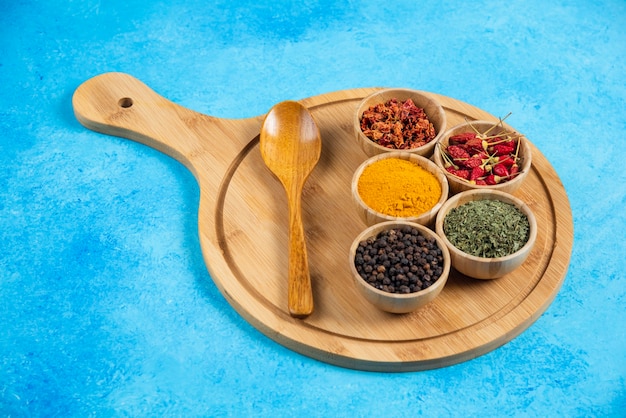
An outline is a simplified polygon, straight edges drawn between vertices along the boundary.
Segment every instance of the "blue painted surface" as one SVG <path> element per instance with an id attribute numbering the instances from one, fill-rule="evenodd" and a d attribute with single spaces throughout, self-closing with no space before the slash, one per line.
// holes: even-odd
<path id="1" fill-rule="evenodd" d="M 540 1 L 414 2 L 250 1 L 232 2 L 116 0 L 106 1 L 3 1 L 0 10 L 0 137 L 0 416 L 419 416 L 626 416 L 626 284 L 625 273 L 626 178 L 622 154 L 626 124 L 626 4 L 622 1 Z M 145 146 L 88 131 L 74 120 L 70 95 L 82 81 L 106 71 L 127 71 L 178 104 L 218 117 L 245 117 L 263 114 L 276 102 L 356 87 L 389 86 L 422 89 L 458 98 L 498 116 L 513 112 L 509 122 L 527 135 L 552 163 L 568 192 L 575 225 L 575 243 L 566 280 L 554 303 L 527 331 L 506 345 L 472 361 L 433 371 L 395 374 L 360 372 L 334 367 L 299 355 L 262 336 L 228 305 L 207 274 L 199 248 L 196 218 L 199 191 L 192 176 L 180 164 Z"/>

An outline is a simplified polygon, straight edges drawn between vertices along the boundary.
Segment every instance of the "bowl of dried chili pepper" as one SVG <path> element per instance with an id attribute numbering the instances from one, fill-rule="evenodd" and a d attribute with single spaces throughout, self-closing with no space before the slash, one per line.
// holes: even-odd
<path id="1" fill-rule="evenodd" d="M 451 266 L 450 255 L 441 238 L 430 229 L 422 225 L 409 222 L 391 222 L 377 224 L 367 228 L 358 235 L 351 246 L 349 254 L 349 261 L 354 283 L 361 295 L 371 304 L 384 311 L 399 314 L 411 312 L 429 303 L 439 295 L 447 282 Z"/>
<path id="2" fill-rule="evenodd" d="M 455 194 L 466 190 L 481 189 L 495 190 L 512 193 L 519 189 L 530 170 L 532 157 L 530 147 L 526 138 L 501 122 L 479 121 L 462 122 L 446 131 L 436 146 L 433 156 L 434 162 L 444 171 L 449 183 L 451 193 Z"/>
<path id="3" fill-rule="evenodd" d="M 466 276 L 478 279 L 494 279 L 502 277 L 523 265 L 535 244 L 537 233 L 537 223 L 534 214 L 525 202 L 508 193 L 494 190 L 478 189 L 465 191 L 455 195 L 445 202 L 436 218 L 435 231 L 442 239 L 450 252 L 452 267 Z"/>
<path id="4" fill-rule="evenodd" d="M 385 89 L 376 92 L 364 98 L 357 107 L 354 117 L 354 129 L 357 141 L 368 157 L 391 151 L 405 151 L 428 157 L 432 155 L 435 145 L 446 130 L 446 114 L 440 103 L 432 96 L 425 92 L 408 89 Z"/>
<path id="5" fill-rule="evenodd" d="M 353 202 L 360 217 L 367 226 L 386 221 L 409 221 L 428 226 L 433 226 L 437 213 L 448 197 L 449 188 L 447 180 L 443 172 L 428 158 L 412 153 L 400 151 L 395 151 L 376 155 L 367 159 L 355 171 L 352 179 L 351 190 Z"/>

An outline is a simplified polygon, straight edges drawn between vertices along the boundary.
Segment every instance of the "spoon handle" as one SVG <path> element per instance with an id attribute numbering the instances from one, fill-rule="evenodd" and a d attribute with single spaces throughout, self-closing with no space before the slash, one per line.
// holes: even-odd
<path id="1" fill-rule="evenodd" d="M 288 307 L 291 316 L 297 318 L 304 318 L 311 314 L 313 310 L 313 299 L 304 232 L 301 214 L 301 187 L 289 198 L 289 261 L 288 284 Z"/>

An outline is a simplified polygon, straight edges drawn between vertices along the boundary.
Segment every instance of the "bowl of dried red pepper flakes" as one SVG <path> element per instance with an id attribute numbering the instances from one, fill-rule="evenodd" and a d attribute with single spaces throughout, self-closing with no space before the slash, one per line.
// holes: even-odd
<path id="1" fill-rule="evenodd" d="M 444 172 L 448 180 L 451 194 L 459 193 L 466 190 L 487 189 L 511 193 L 519 189 L 530 170 L 532 157 L 530 147 L 527 140 L 523 135 L 504 125 L 503 120 L 497 122 L 483 121 L 467 121 L 455 126 L 446 131 L 438 143 L 433 155 L 433 160 Z"/>
<path id="2" fill-rule="evenodd" d="M 362 149 L 369 157 L 391 151 L 404 151 L 427 157 L 432 156 L 435 145 L 442 136 L 446 129 L 446 114 L 440 103 L 433 97 L 425 92 L 409 89 L 385 89 L 376 92 L 364 98 L 358 106 L 354 116 L 354 130 L 357 141 Z"/>

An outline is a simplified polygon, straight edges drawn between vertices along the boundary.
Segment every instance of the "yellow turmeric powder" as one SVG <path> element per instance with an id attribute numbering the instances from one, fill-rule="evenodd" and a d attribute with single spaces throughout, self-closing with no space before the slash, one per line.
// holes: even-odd
<path id="1" fill-rule="evenodd" d="M 434 207 L 440 199 L 442 192 L 441 185 L 434 175 L 414 162 L 398 158 L 385 158 L 374 163 L 365 168 L 358 181 L 358 193 L 365 204 L 375 211 L 394 217 L 411 217 L 418 216 Z"/>

